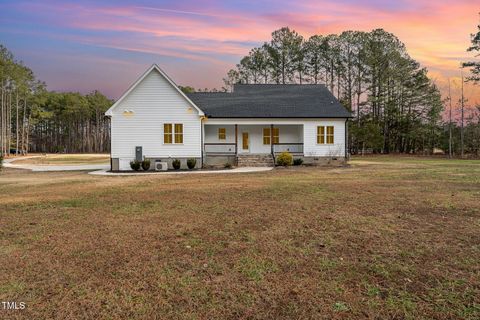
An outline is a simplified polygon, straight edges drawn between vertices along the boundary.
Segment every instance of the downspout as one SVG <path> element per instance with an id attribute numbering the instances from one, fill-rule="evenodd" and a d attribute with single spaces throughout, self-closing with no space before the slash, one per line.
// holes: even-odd
<path id="1" fill-rule="evenodd" d="M 107 116 L 105 117 L 109 118 L 109 123 L 110 141 L 110 171 L 113 171 L 113 167 L 112 150 L 112 120 L 111 116 Z"/>
<path id="2" fill-rule="evenodd" d="M 238 163 L 238 124 L 235 124 L 235 156 L 234 163 L 237 167 Z"/>
<path id="3" fill-rule="evenodd" d="M 349 161 L 348 160 L 348 118 L 346 118 L 345 123 L 345 162 Z"/>
<path id="4" fill-rule="evenodd" d="M 201 168 L 205 167 L 204 166 L 204 139 L 203 135 L 204 127 L 204 116 L 201 116 L 200 121 L 201 119 Z"/>

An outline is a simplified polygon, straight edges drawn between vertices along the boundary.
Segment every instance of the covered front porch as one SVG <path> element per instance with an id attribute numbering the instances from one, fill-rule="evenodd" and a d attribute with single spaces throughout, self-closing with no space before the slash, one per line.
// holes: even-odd
<path id="1" fill-rule="evenodd" d="M 276 124 L 263 123 L 259 124 L 204 124 L 203 151 L 206 156 L 223 156 L 254 155 L 269 155 L 275 156 L 282 152 L 287 151 L 298 156 L 303 156 L 304 150 L 303 140 L 304 134 L 304 126 L 301 124 Z"/>

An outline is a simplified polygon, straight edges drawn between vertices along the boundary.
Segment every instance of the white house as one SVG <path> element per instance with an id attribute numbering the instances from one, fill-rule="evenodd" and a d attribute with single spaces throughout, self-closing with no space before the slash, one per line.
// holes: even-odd
<path id="1" fill-rule="evenodd" d="M 337 100 L 324 85 L 271 85 L 265 84 L 235 85 L 232 93 L 183 93 L 169 77 L 156 65 L 152 65 L 121 97 L 105 114 L 111 118 L 111 170 L 130 170 L 129 162 L 136 158 L 140 160 L 147 158 L 153 161 L 167 161 L 170 167 L 172 159 L 179 159 L 184 167 L 188 158 L 197 158 L 197 166 L 222 165 L 228 162 L 234 165 L 272 165 L 275 158 L 280 152 L 287 151 L 311 164 L 334 161 L 341 162 L 345 161 L 347 156 L 347 120 L 352 116 Z"/>

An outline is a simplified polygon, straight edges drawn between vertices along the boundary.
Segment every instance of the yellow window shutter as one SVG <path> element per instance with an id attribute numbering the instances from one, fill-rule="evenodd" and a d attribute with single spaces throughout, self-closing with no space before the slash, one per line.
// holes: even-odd
<path id="1" fill-rule="evenodd" d="M 183 124 L 175 124 L 175 143 L 179 143 L 179 144 L 183 143 Z"/>
<path id="2" fill-rule="evenodd" d="M 324 144 L 325 142 L 325 127 L 321 126 L 318 126 L 317 129 L 317 144 Z"/>
<path id="3" fill-rule="evenodd" d="M 165 144 L 169 144 L 172 143 L 172 124 L 169 124 L 165 123 L 164 126 L 164 142 Z"/>
<path id="4" fill-rule="evenodd" d="M 278 144 L 279 142 L 279 128 L 273 128 L 273 142 L 274 144 Z"/>
<path id="5" fill-rule="evenodd" d="M 330 144 L 334 144 L 334 127 L 332 126 L 328 126 L 327 129 L 327 143 Z"/>
<path id="6" fill-rule="evenodd" d="M 270 143 L 270 128 L 264 128 L 263 131 L 263 144 L 265 145 L 269 145 Z"/>

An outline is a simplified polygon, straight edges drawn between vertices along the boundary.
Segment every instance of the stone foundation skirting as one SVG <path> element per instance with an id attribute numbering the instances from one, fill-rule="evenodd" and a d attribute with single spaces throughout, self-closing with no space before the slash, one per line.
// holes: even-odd
<path id="1" fill-rule="evenodd" d="M 237 166 L 237 156 L 233 155 L 205 155 L 202 163 L 202 158 L 194 158 L 197 160 L 195 168 L 199 169 L 203 167 L 206 168 L 223 168 L 227 166 L 227 164 L 231 166 Z M 343 157 L 326 157 L 304 156 L 298 156 L 294 155 L 293 158 L 295 159 L 299 158 L 303 159 L 303 165 L 320 166 L 342 166 L 346 164 L 347 160 Z M 154 170 L 155 161 L 159 160 L 168 163 L 168 168 L 173 170 L 172 162 L 174 158 L 155 158 L 145 157 L 151 160 L 150 170 Z M 112 167 L 112 171 L 119 171 L 119 158 L 112 158 L 111 161 Z M 187 160 L 191 158 L 178 158 L 181 162 L 181 169 L 187 169 Z"/>

